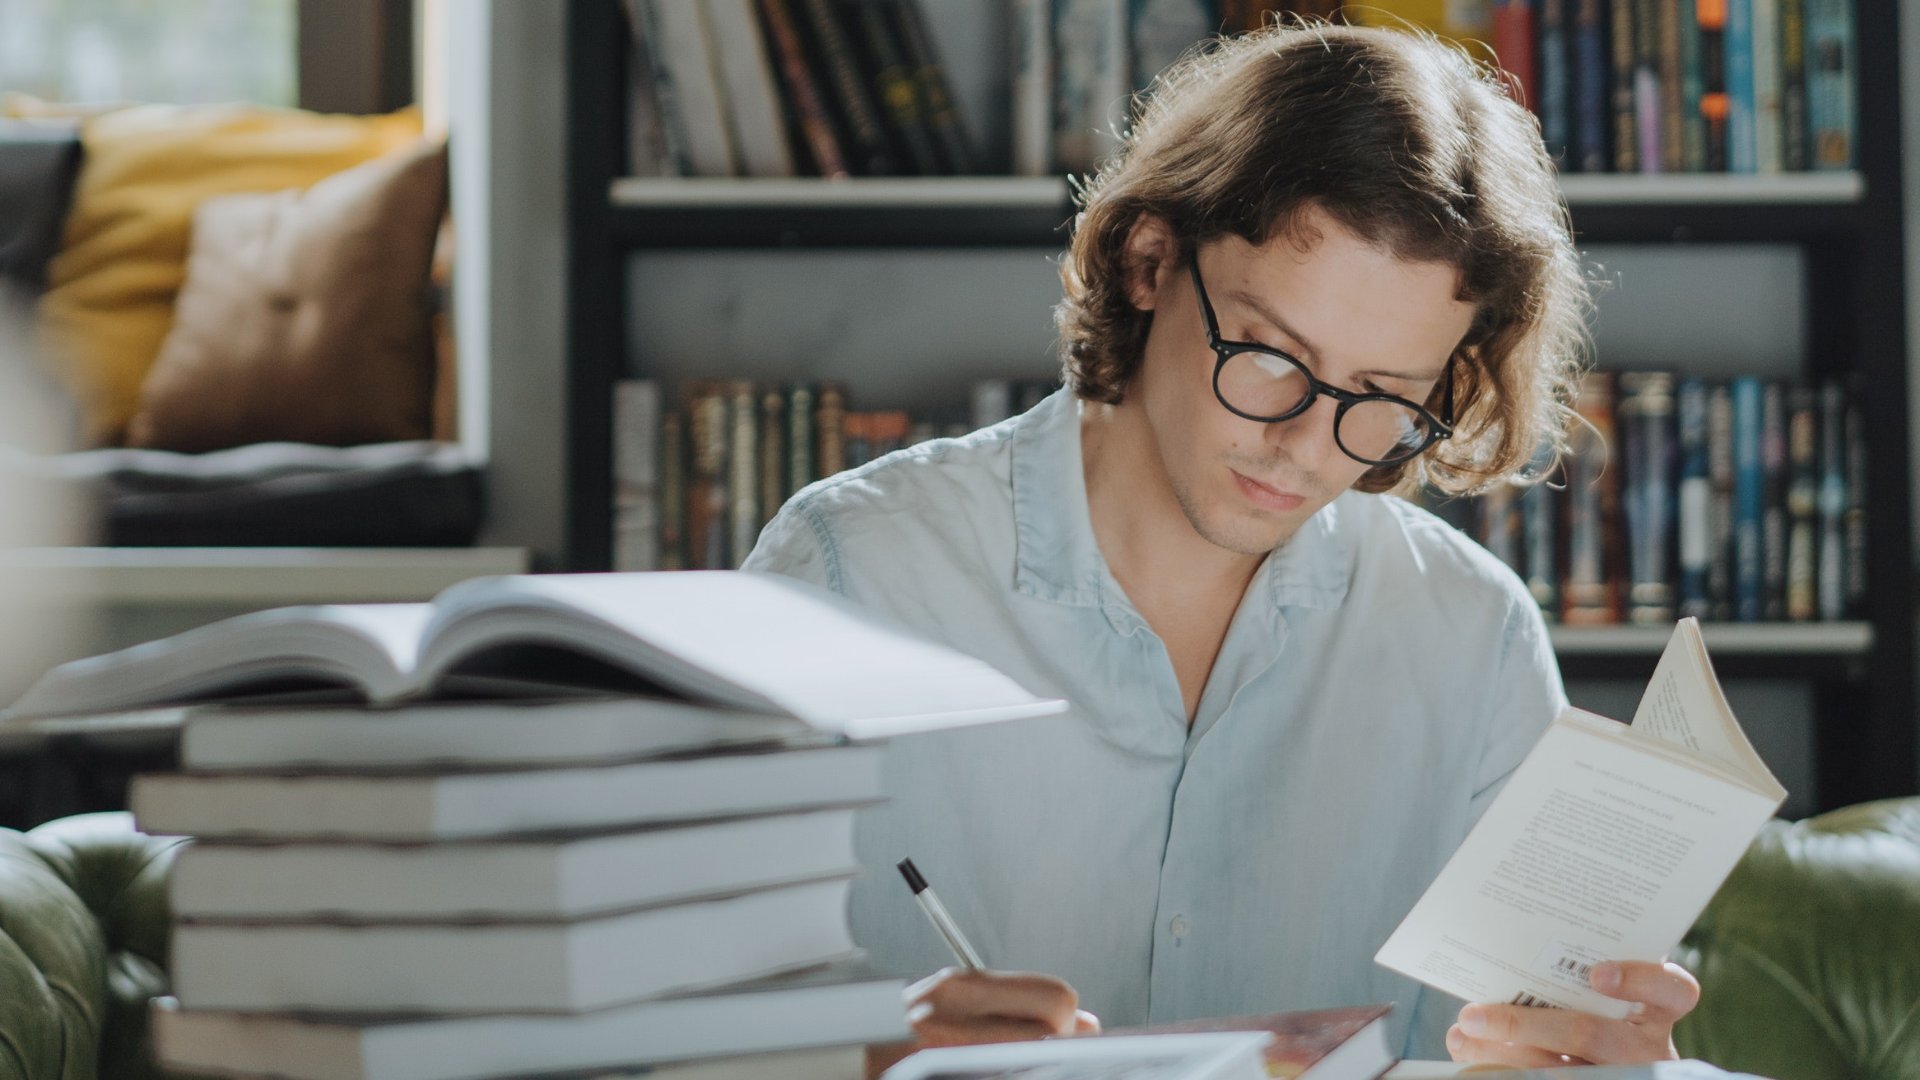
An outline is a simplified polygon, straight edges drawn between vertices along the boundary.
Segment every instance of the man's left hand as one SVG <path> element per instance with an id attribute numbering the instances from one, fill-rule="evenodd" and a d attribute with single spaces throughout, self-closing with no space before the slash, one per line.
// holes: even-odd
<path id="1" fill-rule="evenodd" d="M 1447 1035 L 1447 1047 L 1454 1061 L 1497 1064 L 1526 1069 L 1589 1064 L 1638 1064 L 1678 1058 L 1672 1038 L 1672 1027 L 1699 1003 L 1699 982 L 1679 964 L 1628 961 L 1596 964 L 1590 976 L 1594 989 L 1607 996 L 1633 1003 L 1637 1007 L 1624 1019 L 1614 1020 L 1564 1009 L 1495 1004 L 1466 1005 Z"/>

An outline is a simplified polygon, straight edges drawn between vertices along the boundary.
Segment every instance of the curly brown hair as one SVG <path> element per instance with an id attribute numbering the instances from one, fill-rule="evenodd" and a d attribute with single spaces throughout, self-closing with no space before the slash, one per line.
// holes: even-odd
<path id="1" fill-rule="evenodd" d="M 1293 23 L 1208 42 L 1158 77 L 1122 147 L 1082 189 L 1070 244 L 1060 266 L 1066 295 L 1055 311 L 1066 381 L 1085 399 L 1119 405 L 1142 361 L 1151 313 L 1134 307 L 1128 289 L 1140 269 L 1126 255 L 1130 231 L 1146 215 L 1166 220 L 1185 251 L 1229 235 L 1257 245 L 1297 232 L 1301 212 L 1315 205 L 1353 233 L 1405 260 L 1449 264 L 1461 270 L 1460 298 L 1478 308 L 1473 324 L 1453 356 L 1457 435 L 1408 462 L 1371 469 L 1355 486 L 1362 491 L 1406 490 L 1424 483 L 1454 495 L 1482 489 L 1495 481 L 1544 473 L 1526 468 L 1544 447 L 1562 453 L 1586 348 L 1591 295 L 1574 246 L 1567 212 L 1533 118 L 1506 93 L 1502 75 L 1428 34 L 1341 25 Z"/>

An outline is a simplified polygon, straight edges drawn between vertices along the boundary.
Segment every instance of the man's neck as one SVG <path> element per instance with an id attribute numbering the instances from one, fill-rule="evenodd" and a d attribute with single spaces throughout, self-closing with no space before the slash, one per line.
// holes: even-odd
<path id="1" fill-rule="evenodd" d="M 1083 471 L 1091 524 L 1098 547 L 1115 577 L 1137 605 L 1178 598 L 1240 596 L 1266 556 L 1238 554 L 1208 541 L 1193 528 L 1176 495 L 1139 409 L 1083 401 L 1080 426 Z"/>

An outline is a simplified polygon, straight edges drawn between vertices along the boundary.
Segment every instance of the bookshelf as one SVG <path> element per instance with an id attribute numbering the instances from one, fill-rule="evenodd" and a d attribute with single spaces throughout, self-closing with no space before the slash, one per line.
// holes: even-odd
<path id="1" fill-rule="evenodd" d="M 1805 264 L 1805 336 L 1797 351 L 1807 378 L 1851 375 L 1871 390 L 1860 395 L 1870 446 L 1869 607 L 1859 623 L 1711 625 L 1706 639 L 1724 676 L 1806 679 L 1814 686 L 1815 809 L 1912 792 L 1920 785 L 1914 677 L 1914 584 L 1902 234 L 1899 85 L 1895 35 L 1870 30 L 1897 20 L 1896 0 L 1856 0 L 1859 131 L 1858 168 L 1853 172 L 1776 175 L 1567 176 L 1563 183 L 1581 245 L 1792 244 Z M 1060 248 L 1072 210 L 1064 180 L 1011 177 L 823 180 L 638 179 L 624 176 L 626 32 L 617 0 L 571 0 L 566 26 L 567 344 L 566 566 L 602 570 L 611 560 L 611 385 L 624 374 L 628 255 L 643 251 Z M 1554 645 L 1568 678 L 1646 678 L 1667 635 L 1663 629 L 1555 627 Z"/>

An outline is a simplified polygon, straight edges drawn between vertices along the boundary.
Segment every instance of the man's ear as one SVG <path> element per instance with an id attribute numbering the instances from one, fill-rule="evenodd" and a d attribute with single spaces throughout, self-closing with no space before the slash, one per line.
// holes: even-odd
<path id="1" fill-rule="evenodd" d="M 1123 263 L 1129 300 L 1140 311 L 1150 311 L 1155 308 L 1160 291 L 1177 268 L 1178 245 L 1171 226 L 1163 219 L 1154 215 L 1143 213 L 1131 224 L 1123 251 Z"/>

